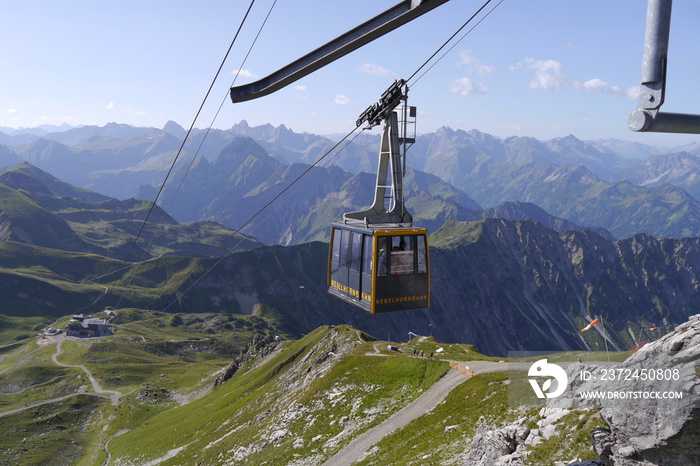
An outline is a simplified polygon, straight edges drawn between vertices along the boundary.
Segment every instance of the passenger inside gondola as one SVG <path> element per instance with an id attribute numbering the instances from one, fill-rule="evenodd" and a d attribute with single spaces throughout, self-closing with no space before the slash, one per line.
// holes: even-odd
<path id="1" fill-rule="evenodd" d="M 391 274 L 396 275 L 413 274 L 413 252 L 407 244 L 403 237 L 393 237 L 394 242 L 399 241 L 398 246 L 396 245 L 392 247 L 391 262 Z"/>

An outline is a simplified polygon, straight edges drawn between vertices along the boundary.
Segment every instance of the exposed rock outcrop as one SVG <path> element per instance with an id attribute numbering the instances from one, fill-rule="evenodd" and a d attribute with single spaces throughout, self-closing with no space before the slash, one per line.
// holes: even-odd
<path id="1" fill-rule="evenodd" d="M 278 342 L 278 338 L 271 335 L 265 336 L 256 333 L 248 344 L 244 347 L 239 356 L 232 361 L 215 380 L 214 386 L 217 387 L 229 379 L 243 366 L 249 362 L 258 359 L 262 359 L 275 351 L 279 347 Z"/>
<path id="2" fill-rule="evenodd" d="M 604 465 L 640 466 L 665 464 L 674 465 L 687 465 L 700 464 L 700 409 L 698 368 L 700 363 L 700 315 L 695 315 L 687 322 L 677 327 L 675 331 L 644 347 L 619 366 L 615 366 L 614 380 L 610 380 L 610 371 L 602 376 L 601 368 L 586 364 L 574 364 L 568 367 L 569 385 L 566 395 L 548 400 L 548 408 L 568 409 L 579 403 L 593 405 L 599 409 L 601 416 L 609 426 L 609 432 L 599 428 L 591 433 L 591 440 Z M 581 401 L 580 393 L 604 393 L 605 397 Z M 593 375 L 588 381 L 580 377 L 581 371 L 587 371 Z"/>
<path id="3" fill-rule="evenodd" d="M 496 428 L 482 423 L 478 428 L 471 444 L 469 453 L 466 459 L 466 464 L 475 466 L 480 465 L 486 466 L 497 465 L 523 465 L 520 453 L 522 453 L 525 442 L 531 430 L 519 423 L 517 423 L 500 428 Z"/>

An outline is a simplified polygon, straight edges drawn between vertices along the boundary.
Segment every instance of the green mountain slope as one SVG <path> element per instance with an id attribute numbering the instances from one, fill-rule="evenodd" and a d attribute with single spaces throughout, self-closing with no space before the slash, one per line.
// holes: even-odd
<path id="1" fill-rule="evenodd" d="M 124 309 L 111 322 L 117 332 L 102 338 L 70 339 L 60 336 L 25 338 L 0 348 L 0 416 L 4 429 L 0 444 L 0 461 L 12 464 L 205 464 L 209 465 L 308 464 L 348 464 L 359 458 L 359 464 L 494 464 L 498 458 L 517 458 L 528 464 L 555 464 L 599 458 L 590 441 L 590 430 L 602 426 L 621 433 L 616 441 L 632 443 L 640 433 L 656 436 L 643 455 L 665 465 L 696 457 L 691 399 L 679 407 L 659 411 L 660 402 L 648 402 L 631 423 L 626 408 L 618 403 L 573 403 L 574 389 L 558 400 L 535 400 L 525 371 L 534 361 L 483 357 L 468 344 L 440 343 L 424 335 L 403 343 L 382 341 L 347 325 L 317 328 L 298 340 L 279 339 L 271 328 L 261 328 L 254 318 L 229 321 L 237 326 L 229 331 L 212 332 L 212 327 L 227 321 L 221 316 L 179 316 L 168 323 L 167 315 Z M 691 342 L 668 367 L 692 375 L 699 326 L 697 317 L 652 344 L 650 351 L 611 353 L 620 370 L 675 357 L 679 341 Z M 580 369 L 591 369 L 602 354 L 565 353 L 548 356 L 556 364 L 583 358 L 587 362 L 569 367 L 568 376 L 572 387 L 580 388 L 583 382 L 573 380 Z M 369 439 L 358 451 L 350 452 L 345 447 L 365 433 Z M 693 380 L 683 381 L 682 392 L 692 394 Z M 685 442 L 663 442 L 678 431 Z M 264 333 L 249 337 L 256 328 Z M 614 390 L 625 384 L 613 382 Z"/>
<path id="2" fill-rule="evenodd" d="M 497 205 L 508 199 L 534 203 L 553 215 L 564 218 L 580 225 L 605 228 L 618 238 L 624 238 L 642 232 L 655 236 L 676 237 L 700 236 L 700 202 L 681 189 L 669 185 L 652 187 L 639 187 L 625 181 L 611 184 L 600 179 L 582 166 L 562 166 L 550 164 L 530 164 L 517 166 L 502 167 L 484 179 L 474 180 L 470 193 L 484 205 Z"/>
<path id="3" fill-rule="evenodd" d="M 376 351 L 366 336 L 351 328 L 342 326 L 334 329 L 318 329 L 298 341 L 279 344 L 261 361 L 254 361 L 245 366 L 209 394 L 188 404 L 151 417 L 147 423 L 113 439 L 110 443 L 110 450 L 117 461 L 142 463 L 162 458 L 164 464 L 185 464 L 199 461 L 208 464 L 221 464 L 230 461 L 240 464 L 261 464 L 265 462 L 288 464 L 303 457 L 318 464 L 339 449 L 354 436 L 380 422 L 415 398 L 445 373 L 449 367 L 447 363 L 425 359 L 372 356 L 364 353 Z M 338 360 L 332 353 L 343 358 Z"/>
<path id="4" fill-rule="evenodd" d="M 99 249 L 90 245 L 71 229 L 68 223 L 49 212 L 19 192 L 0 184 L 0 240 L 12 240 L 62 250 L 70 250 L 88 252 L 98 251 Z"/>
<path id="5" fill-rule="evenodd" d="M 700 305 L 700 239 L 671 240 L 642 235 L 614 242 L 592 231 L 553 231 L 536 222 L 489 219 L 473 222 L 451 222 L 431 236 L 431 309 L 373 316 L 327 295 L 327 244 L 317 242 L 288 247 L 276 246 L 236 252 L 224 258 L 201 259 L 172 256 L 158 257 L 121 271 L 118 263 L 99 264 L 99 269 L 115 272 L 94 279 L 85 292 L 65 267 L 53 266 L 29 253 L 20 261 L 26 283 L 17 283 L 10 291 L 26 315 L 44 315 L 65 307 L 59 297 L 45 298 L 40 304 L 30 299 L 34 279 L 45 287 L 47 269 L 59 277 L 50 278 L 87 294 L 74 301 L 89 312 L 114 306 L 193 314 L 211 312 L 232 315 L 254 315 L 275 322 L 280 332 L 295 338 L 320 325 L 346 323 L 369 333 L 399 335 L 431 328 L 445 341 L 470 341 L 486 354 L 502 354 L 515 350 L 546 350 L 601 349 L 606 345 L 598 332 L 578 332 L 594 316 L 603 316 L 611 346 L 626 349 L 635 345 L 642 327 L 658 326 L 667 329 L 684 320 Z M 93 304 L 101 286 L 110 288 L 111 293 Z M 100 275 L 90 270 L 89 277 Z"/>
<path id="6" fill-rule="evenodd" d="M 153 208 L 151 202 L 132 199 L 120 201 L 86 190 L 76 188 L 27 163 L 3 169 L 0 173 L 0 240 L 12 240 L 58 250 L 93 253 L 120 259 L 126 258 L 137 236 L 141 231 L 141 241 L 133 248 L 131 260 L 173 254 L 204 257 L 210 254 L 223 255 L 229 248 L 246 249 L 260 245 L 256 240 L 233 232 L 213 222 L 195 222 L 181 225 L 158 207 Z M 144 227 L 143 221 L 152 209 L 149 221 Z M 225 246 L 215 251 L 225 241 Z"/>

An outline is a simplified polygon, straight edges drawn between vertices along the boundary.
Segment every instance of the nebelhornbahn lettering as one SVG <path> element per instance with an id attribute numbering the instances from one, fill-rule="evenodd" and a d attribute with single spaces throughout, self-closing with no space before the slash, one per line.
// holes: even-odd
<path id="1" fill-rule="evenodd" d="M 359 291 L 345 285 L 343 285 L 336 281 L 332 280 L 330 285 L 336 288 L 340 291 L 348 294 L 353 297 L 360 298 L 360 295 L 362 300 L 371 301 L 371 296 L 366 293 L 360 293 Z"/>
<path id="2" fill-rule="evenodd" d="M 375 305 L 393 304 L 406 302 L 423 301 L 427 301 L 427 295 L 419 295 L 417 296 L 408 296 L 387 298 L 375 299 Z M 371 295 L 359 291 L 340 283 L 335 280 L 331 280 L 331 286 L 336 288 L 340 291 L 356 298 L 368 301 L 372 300 Z"/>
<path id="3" fill-rule="evenodd" d="M 423 295 L 421 296 L 408 296 L 391 298 L 377 299 L 374 304 L 389 304 L 405 302 L 414 301 L 427 301 L 427 295 Z"/>

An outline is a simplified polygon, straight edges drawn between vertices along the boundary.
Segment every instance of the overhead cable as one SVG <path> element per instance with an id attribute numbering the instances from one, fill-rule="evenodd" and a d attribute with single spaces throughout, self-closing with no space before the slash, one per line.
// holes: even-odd
<path id="1" fill-rule="evenodd" d="M 134 250 L 153 211 L 169 177 L 173 171 L 176 164 L 200 114 L 225 63 L 255 2 L 255 0 L 252 0 L 228 49 L 221 63 L 189 128 L 164 179 L 136 236 L 123 263 L 122 268 L 126 267 L 130 257 Z M 124 296 L 122 293 L 122 298 L 119 299 L 119 304 Z"/>
<path id="2" fill-rule="evenodd" d="M 249 218 L 206 256 L 203 260 L 212 257 L 215 252 L 222 247 L 237 234 L 278 199 L 288 190 L 315 167 L 325 158 L 358 129 L 357 125 L 352 131 L 345 136 L 311 165 L 292 181 L 281 191 Z M 235 250 L 233 249 L 244 240 L 242 238 L 236 245 L 231 248 L 212 265 L 187 287 L 179 296 L 180 297 L 185 294 Z M 295 194 L 313 178 L 313 174 L 305 183 L 298 188 L 294 192 L 262 221 L 266 220 L 275 212 L 289 199 Z M 328 163 L 341 152 L 350 143 L 358 136 L 356 136 L 330 159 Z M 163 313 L 179 299 L 176 298 L 163 309 Z"/>

